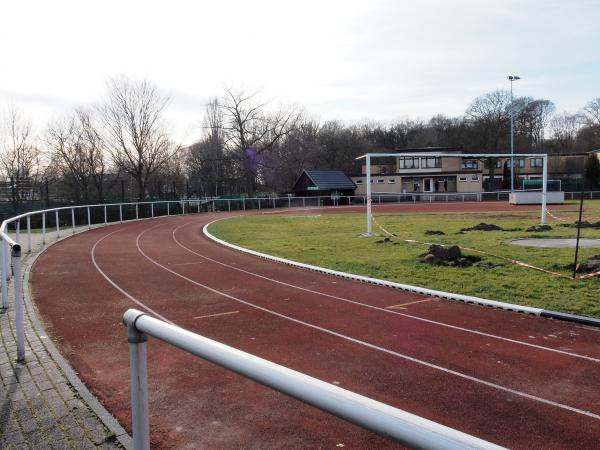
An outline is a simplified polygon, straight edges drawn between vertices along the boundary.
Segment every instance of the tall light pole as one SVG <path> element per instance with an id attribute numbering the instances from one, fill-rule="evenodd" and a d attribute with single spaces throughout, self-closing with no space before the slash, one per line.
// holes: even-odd
<path id="1" fill-rule="evenodd" d="M 513 119 L 514 114 L 513 95 L 513 82 L 519 80 L 520 78 L 519 76 L 511 75 L 507 77 L 510 82 L 511 90 L 510 116 L 510 128 L 511 136 L 510 134 L 511 156 L 511 192 L 514 191 L 514 127 L 513 122 L 514 124 L 514 117 Z"/>

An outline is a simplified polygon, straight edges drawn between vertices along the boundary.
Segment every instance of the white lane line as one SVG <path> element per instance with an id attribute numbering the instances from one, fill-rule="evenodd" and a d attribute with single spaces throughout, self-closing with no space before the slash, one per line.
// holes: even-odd
<path id="1" fill-rule="evenodd" d="M 109 277 L 106 274 L 100 267 L 97 262 L 95 256 L 95 251 L 98 244 L 108 237 L 114 234 L 124 230 L 125 228 L 120 229 L 107 234 L 95 242 L 90 252 L 92 261 L 96 269 L 112 286 L 132 301 L 145 310 L 149 312 L 155 316 L 168 323 L 173 325 L 175 324 L 147 306 L 142 302 L 131 295 L 119 286 Z M 151 229 L 163 224 L 162 223 L 148 229 Z"/>
<path id="2" fill-rule="evenodd" d="M 193 319 L 199 319 L 215 317 L 220 316 L 229 315 L 239 313 L 239 311 L 231 311 L 229 312 L 219 313 L 207 315 L 193 317 Z"/>
<path id="3" fill-rule="evenodd" d="M 460 331 L 516 344 L 545 351 L 547 351 L 599 363 L 600 359 L 593 357 L 548 347 L 479 331 L 429 319 L 398 311 L 372 305 L 329 294 L 285 282 L 271 278 L 228 264 L 222 262 L 201 254 L 185 246 L 176 238 L 175 233 L 180 229 L 195 222 L 189 222 L 175 228 L 172 233 L 172 237 L 177 245 L 191 253 L 207 260 L 228 268 L 268 281 L 303 291 L 371 309 L 401 316 L 407 318 Z"/>
<path id="4" fill-rule="evenodd" d="M 574 407 L 553 401 L 487 381 L 450 369 L 397 352 L 330 330 L 308 322 L 302 321 L 241 299 L 208 286 L 187 277 L 163 265 L 146 254 L 142 249 L 140 245 L 140 239 L 149 229 L 138 234 L 136 241 L 136 245 L 140 254 L 157 266 L 170 273 L 190 283 L 216 294 L 237 302 L 265 312 L 284 319 L 363 346 L 433 369 L 495 389 L 544 404 L 556 407 L 560 409 L 576 413 L 593 419 L 600 420 L 600 415 Z"/>
<path id="5" fill-rule="evenodd" d="M 386 309 L 406 309 L 403 307 L 410 305 L 437 300 L 438 299 L 429 298 L 427 299 L 404 303 L 402 303 L 386 307 Z"/>
<path id="6" fill-rule="evenodd" d="M 198 264 L 202 264 L 202 261 L 197 261 L 195 262 L 191 262 L 179 263 L 171 264 L 174 266 L 193 265 Z"/>

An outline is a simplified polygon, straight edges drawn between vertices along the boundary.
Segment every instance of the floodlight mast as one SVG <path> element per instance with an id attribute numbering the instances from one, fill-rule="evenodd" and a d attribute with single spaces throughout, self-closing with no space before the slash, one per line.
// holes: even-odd
<path id="1" fill-rule="evenodd" d="M 484 158 L 494 157 L 497 158 L 506 157 L 507 154 L 478 153 L 468 154 L 446 154 L 437 152 L 405 153 L 398 152 L 396 153 L 368 153 L 355 158 L 357 160 L 366 159 L 366 175 L 367 193 L 366 197 L 367 215 L 367 232 L 362 236 L 373 236 L 372 227 L 372 200 L 371 177 L 371 158 L 384 157 L 392 157 L 396 158 L 403 157 L 425 157 L 429 156 L 438 157 L 451 157 Z M 523 157 L 528 157 L 543 158 L 543 172 L 542 170 L 543 179 L 540 224 L 546 224 L 547 194 L 548 170 L 548 154 L 511 154 L 511 161 L 514 156 Z"/>
<path id="2" fill-rule="evenodd" d="M 515 75 L 511 75 L 506 78 L 510 81 L 511 90 L 510 113 L 510 130 L 511 160 L 511 192 L 514 192 L 514 114 L 513 91 L 513 82 L 521 79 L 520 77 Z"/>

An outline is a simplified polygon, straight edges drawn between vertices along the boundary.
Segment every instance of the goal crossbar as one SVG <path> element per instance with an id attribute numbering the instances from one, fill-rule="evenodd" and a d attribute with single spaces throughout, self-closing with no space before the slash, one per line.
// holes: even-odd
<path id="1" fill-rule="evenodd" d="M 546 220 L 547 193 L 548 171 L 548 155 L 539 153 L 514 153 L 510 154 L 502 153 L 455 153 L 451 154 L 440 152 L 398 153 L 367 153 L 356 158 L 356 160 L 366 159 L 366 171 L 367 199 L 366 203 L 367 209 L 367 229 L 366 236 L 372 236 L 372 198 L 371 175 L 371 159 L 378 158 L 423 157 L 450 157 L 479 159 L 484 158 L 505 158 L 510 157 L 511 161 L 516 157 L 534 157 L 543 159 L 543 167 L 541 212 L 541 216 L 540 220 L 541 224 L 545 224 Z M 514 161 L 510 163 L 514 168 Z"/>

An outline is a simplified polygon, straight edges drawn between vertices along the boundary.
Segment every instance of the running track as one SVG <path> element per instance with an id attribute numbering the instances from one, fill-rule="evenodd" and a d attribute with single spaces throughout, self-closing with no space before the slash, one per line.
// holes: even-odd
<path id="1" fill-rule="evenodd" d="M 128 349 L 121 316 L 128 307 L 148 310 L 185 328 L 332 383 L 499 444 L 514 448 L 597 448 L 600 437 L 600 330 L 432 298 L 336 278 L 272 263 L 219 246 L 202 235 L 202 225 L 226 214 L 206 214 L 135 222 L 85 232 L 51 246 L 35 263 L 30 279 L 33 298 L 53 337 L 82 379 L 124 426 L 130 427 Z M 200 448 L 397 448 L 395 444 L 152 339 L 149 343 L 150 413 L 153 446 Z"/>

